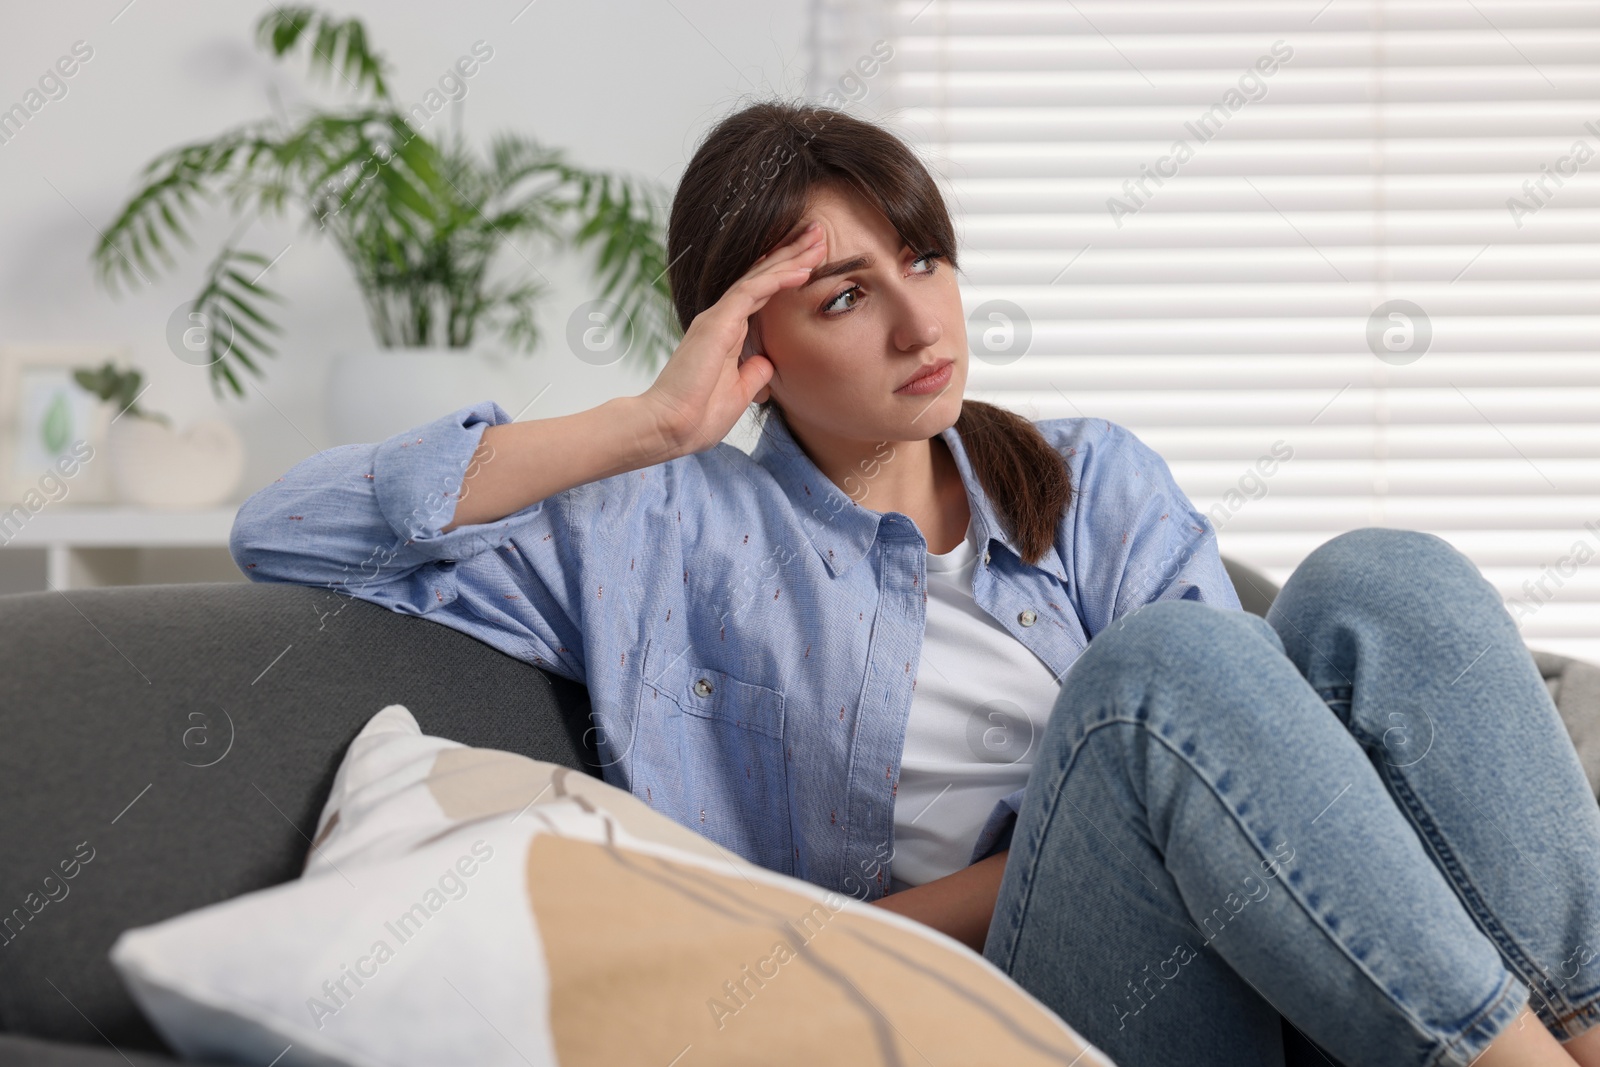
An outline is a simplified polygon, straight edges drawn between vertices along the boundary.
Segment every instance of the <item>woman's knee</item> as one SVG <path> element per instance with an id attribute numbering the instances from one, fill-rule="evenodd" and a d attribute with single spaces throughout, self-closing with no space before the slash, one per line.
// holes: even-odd
<path id="1" fill-rule="evenodd" d="M 1097 635 L 1069 671 L 1042 742 L 1041 762 L 1048 766 L 1067 766 L 1090 741 L 1114 754 L 1113 761 L 1136 781 L 1148 782 L 1158 750 L 1203 766 L 1218 737 L 1252 737 L 1284 728 L 1288 711 L 1295 705 L 1293 687 L 1304 685 L 1275 631 L 1259 616 L 1193 601 L 1175 600 L 1150 603 L 1120 618 Z"/>
<path id="2" fill-rule="evenodd" d="M 1282 659 L 1282 641 L 1262 618 L 1246 613 L 1188 600 L 1168 600 L 1147 604 L 1121 617 L 1096 636 L 1068 674 L 1074 693 L 1109 705 L 1144 700 L 1153 685 L 1192 693 L 1240 685 L 1241 677 L 1253 677 L 1269 659 Z"/>
<path id="3" fill-rule="evenodd" d="M 1391 569 L 1413 575 L 1435 571 L 1439 568 L 1454 569 L 1472 566 L 1461 553 L 1442 537 L 1421 530 L 1381 527 L 1361 527 L 1338 534 L 1319 545 L 1308 555 L 1297 570 L 1306 569 L 1311 575 L 1342 577 L 1353 569 L 1371 569 L 1377 565 L 1386 565 Z"/>
<path id="4" fill-rule="evenodd" d="M 1499 596 L 1466 556 L 1444 539 L 1425 531 L 1380 527 L 1364 527 L 1341 533 L 1319 545 L 1296 567 L 1266 616 L 1281 628 L 1311 609 L 1320 615 L 1356 613 L 1377 616 L 1403 627 L 1438 625 L 1441 616 L 1463 606 L 1463 599 L 1485 609 L 1500 606 Z"/>

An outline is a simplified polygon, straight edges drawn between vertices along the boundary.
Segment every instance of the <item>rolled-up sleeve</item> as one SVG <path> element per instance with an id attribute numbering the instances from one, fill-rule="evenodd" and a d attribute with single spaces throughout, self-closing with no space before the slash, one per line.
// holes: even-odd
<path id="1" fill-rule="evenodd" d="M 1026 785 L 998 800 L 978 834 L 968 864 L 975 863 L 993 854 L 1009 847 L 1017 816 L 1020 810 Z"/>
<path id="2" fill-rule="evenodd" d="M 446 533 L 485 429 L 512 421 L 498 403 L 484 400 L 374 444 L 339 446 L 310 456 L 246 500 L 235 517 L 228 546 L 235 562 L 250 580 L 322 586 L 408 614 L 423 615 L 470 633 L 507 652 L 583 682 L 581 633 L 563 576 L 572 568 L 569 493 L 554 495 L 493 522 L 460 526 Z"/>
<path id="3" fill-rule="evenodd" d="M 461 526 L 446 534 L 439 531 L 452 520 L 476 451 L 486 428 L 512 421 L 499 404 L 491 401 L 453 412 L 418 429 L 393 436 L 378 444 L 372 457 L 373 483 L 377 505 L 385 521 L 425 558 L 464 560 L 501 542 L 505 530 L 520 519 L 540 513 L 545 500 L 494 522 Z"/>

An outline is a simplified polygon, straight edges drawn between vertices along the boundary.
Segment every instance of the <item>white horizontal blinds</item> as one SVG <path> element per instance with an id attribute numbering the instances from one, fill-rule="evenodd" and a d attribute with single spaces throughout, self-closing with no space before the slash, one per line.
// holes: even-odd
<path id="1" fill-rule="evenodd" d="M 1222 551 L 1281 581 L 1312 548 L 1340 531 L 1369 524 L 1435 531 L 1469 555 L 1508 600 L 1530 646 L 1600 660 L 1600 92 L 1600 3 L 1541 0 L 1348 0 L 983 2 L 908 0 L 888 8 L 894 50 L 875 114 L 913 142 L 946 187 L 960 227 L 967 312 L 996 299 L 1015 302 L 1032 330 L 1022 359 L 973 359 L 969 394 L 1040 417 L 1085 414 L 1123 422 L 1166 457 L 1183 489 L 1217 521 Z M 1383 319 L 1399 349 L 1368 348 L 1369 315 L 1389 300 L 1408 300 L 1424 312 L 1410 321 Z M 1251 472 L 1264 455 L 1271 476 Z"/>

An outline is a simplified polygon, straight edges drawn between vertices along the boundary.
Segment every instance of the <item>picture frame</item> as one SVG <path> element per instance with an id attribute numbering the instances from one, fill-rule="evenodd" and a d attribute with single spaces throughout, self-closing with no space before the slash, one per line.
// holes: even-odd
<path id="1" fill-rule="evenodd" d="M 0 510 L 29 499 L 57 504 L 103 504 L 112 501 L 107 445 L 110 423 L 115 416 L 111 406 L 73 380 L 74 369 L 99 367 L 108 360 L 131 362 L 131 352 L 119 346 L 0 346 Z"/>

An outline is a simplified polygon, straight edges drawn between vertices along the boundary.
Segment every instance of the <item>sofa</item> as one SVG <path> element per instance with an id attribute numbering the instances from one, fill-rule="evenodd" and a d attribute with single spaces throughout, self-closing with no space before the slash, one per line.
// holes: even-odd
<path id="1" fill-rule="evenodd" d="M 600 774 L 591 741 L 586 689 L 436 623 L 318 588 L 272 583 L 199 583 L 0 595 L 0 856 L 0 1064 L 22 1067 L 142 1066 L 177 1062 L 123 989 L 106 956 L 119 932 L 298 877 L 318 815 L 348 744 L 374 712 L 391 702 L 407 705 L 425 732 Z M 1594 786 L 1600 789 L 1600 666 L 1534 652 Z M 1277 589 L 1260 574 L 1227 560 L 1244 608 L 1263 614 Z M 1288 1063 L 1329 1062 L 1285 1024 Z"/>

